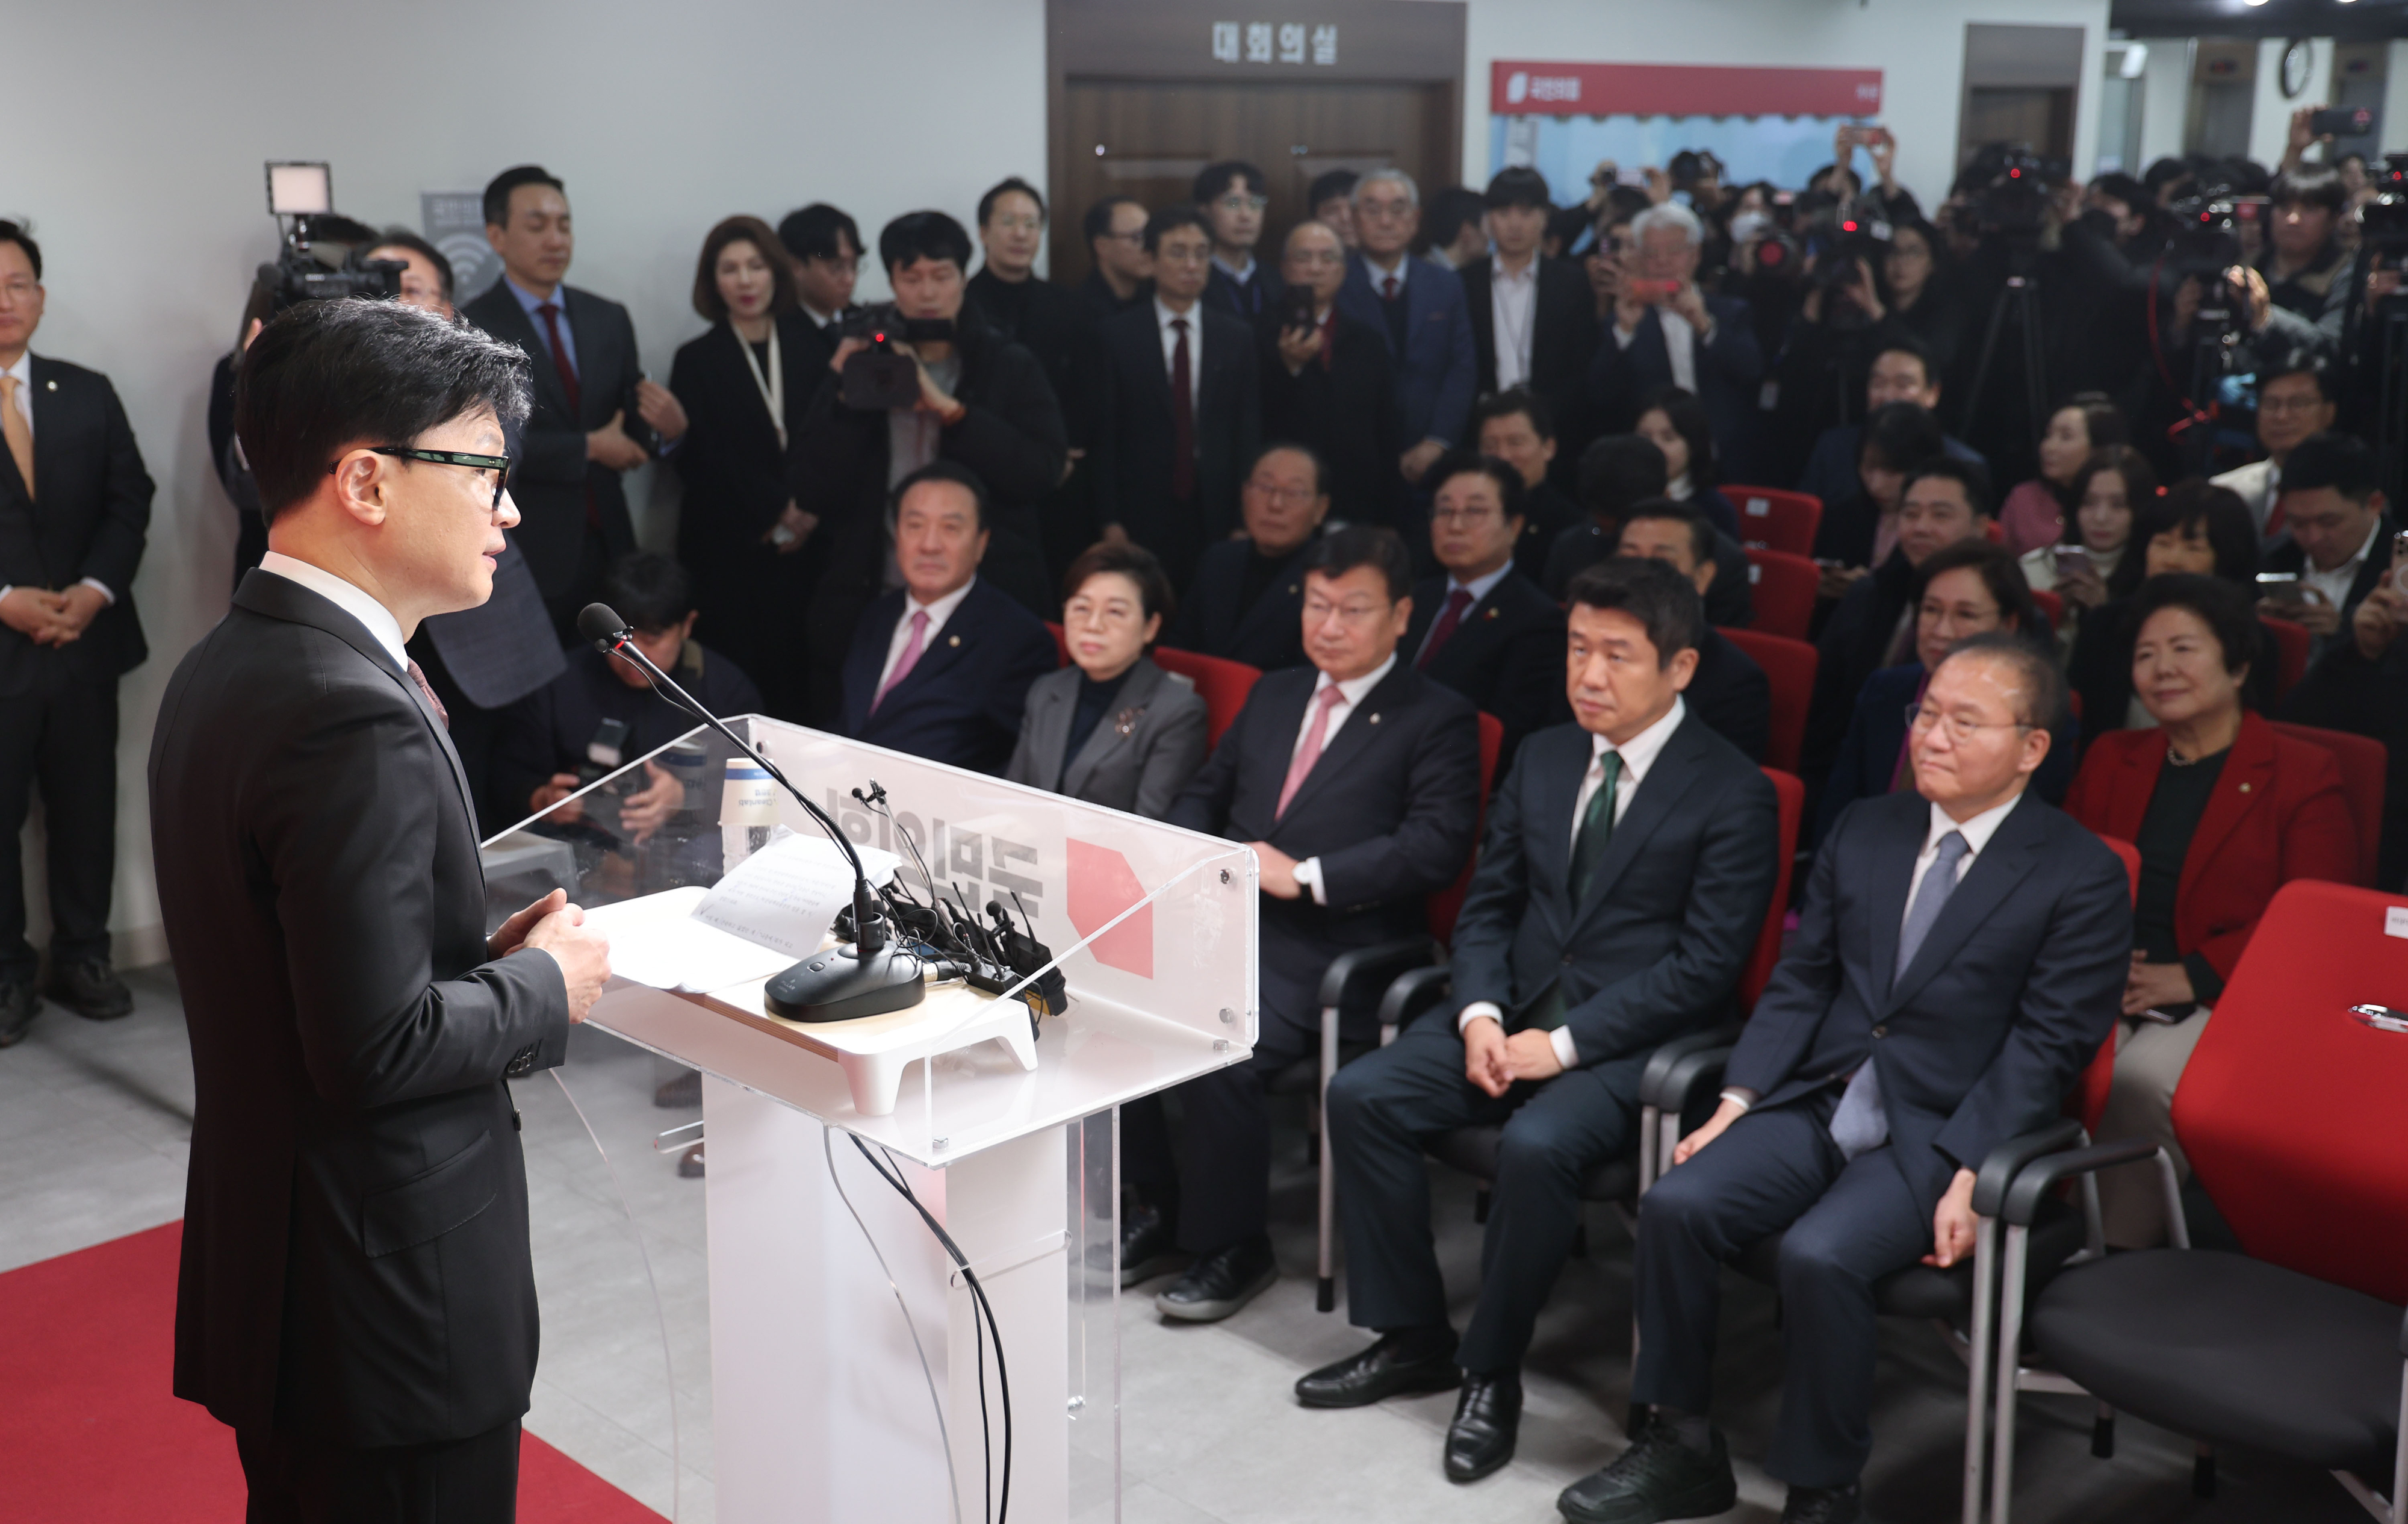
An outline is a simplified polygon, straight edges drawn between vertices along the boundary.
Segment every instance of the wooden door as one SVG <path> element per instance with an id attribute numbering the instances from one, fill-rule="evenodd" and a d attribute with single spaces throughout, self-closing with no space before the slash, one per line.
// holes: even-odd
<path id="1" fill-rule="evenodd" d="M 1304 200 L 1312 179 L 1333 168 L 1401 167 L 1413 176 L 1425 194 L 1456 179 L 1460 153 L 1451 84 L 1333 81 L 1310 84 L 1071 79 L 1063 84 L 1064 131 L 1055 147 L 1050 274 L 1056 281 L 1076 282 L 1086 276 L 1092 261 L 1080 225 L 1087 207 L 1106 194 L 1131 194 L 1152 208 L 1188 202 L 1195 175 L 1210 163 L 1239 158 L 1260 165 L 1269 180 L 1265 233 L 1257 256 L 1275 264 L 1286 231 L 1310 214 Z"/>

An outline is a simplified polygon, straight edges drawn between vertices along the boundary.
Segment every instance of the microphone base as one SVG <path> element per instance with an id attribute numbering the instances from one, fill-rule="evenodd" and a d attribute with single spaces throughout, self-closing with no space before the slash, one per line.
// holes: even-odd
<path id="1" fill-rule="evenodd" d="M 920 958 L 893 945 L 865 954 L 852 943 L 815 954 L 768 980 L 764 1000 L 770 1014 L 809 1025 L 840 1022 L 892 1013 L 922 1003 L 926 990 Z"/>

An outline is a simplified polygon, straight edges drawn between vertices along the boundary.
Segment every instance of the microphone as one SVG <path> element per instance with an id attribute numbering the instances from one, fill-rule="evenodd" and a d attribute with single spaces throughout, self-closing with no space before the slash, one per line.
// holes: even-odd
<path id="1" fill-rule="evenodd" d="M 914 953 L 889 944 L 878 893 L 870 886 L 854 845 L 833 820 L 789 780 L 773 762 L 691 697 L 636 645 L 624 622 L 607 604 L 589 603 L 577 617 L 578 631 L 605 654 L 615 654 L 643 669 L 663 699 L 707 723 L 791 794 L 844 854 L 855 875 L 853 908 L 853 942 L 833 951 L 814 954 L 768 981 L 765 1000 L 773 1014 L 805 1023 L 827 1023 L 885 1014 L 920 1003 L 925 995 L 922 962 Z"/>

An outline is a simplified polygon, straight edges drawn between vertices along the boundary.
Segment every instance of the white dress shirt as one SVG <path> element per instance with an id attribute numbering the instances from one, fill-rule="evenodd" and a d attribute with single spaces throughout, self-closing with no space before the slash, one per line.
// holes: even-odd
<path id="1" fill-rule="evenodd" d="M 26 425 L 30 437 L 34 429 L 33 388 L 30 348 L 22 352 L 15 364 L 0 368 L 0 375 L 15 380 L 14 396 L 16 405 Z M 108 604 L 112 605 L 118 600 L 112 590 L 97 579 L 86 577 L 79 580 L 79 585 L 87 586 L 99 593 Z M 14 590 L 13 584 L 0 584 L 0 598 L 4 598 Z"/>
<path id="2" fill-rule="evenodd" d="M 310 563 L 271 550 L 263 556 L 259 568 L 319 594 L 361 623 L 391 658 L 397 669 L 406 672 L 410 665 L 398 622 L 390 611 L 367 592 L 344 578 Z"/>
<path id="3" fill-rule="evenodd" d="M 1392 277 L 1398 281 L 1398 295 L 1400 300 L 1404 294 L 1411 266 L 1413 262 L 1409 253 L 1399 253 L 1395 269 L 1383 269 L 1367 253 L 1360 255 L 1375 297 L 1384 298 L 1383 281 Z"/>
<path id="4" fill-rule="evenodd" d="M 1500 392 L 1524 385 L 1530 377 L 1535 315 L 1535 295 L 1539 263 L 1534 254 L 1517 274 L 1509 272 L 1500 257 L 1491 260 L 1492 325 L 1497 390 Z"/>
<path id="5" fill-rule="evenodd" d="M 1204 339 L 1203 307 L 1201 301 L 1192 304 L 1185 312 L 1175 312 L 1157 295 L 1153 303 L 1163 350 L 1166 379 L 1169 378 L 1180 335 L 1170 326 L 1175 320 L 1186 322 L 1189 354 L 1189 393 L 1192 406 L 1200 407 L 1201 361 Z"/>
<path id="6" fill-rule="evenodd" d="M 1345 722 L 1369 693 L 1384 680 L 1397 664 L 1398 657 L 1393 650 L 1387 659 L 1369 673 L 1342 682 L 1334 682 L 1326 672 L 1320 672 L 1291 751 L 1291 764 L 1301 751 L 1319 705 L 1321 694 L 1334 685 L 1342 696 L 1340 701 L 1330 708 L 1321 745 L 1325 755 Z M 1327 903 L 1321 880 L 1319 859 L 1315 857 L 1298 863 L 1293 874 L 1299 884 L 1308 887 L 1315 903 L 1322 906 Z"/>
<path id="7" fill-rule="evenodd" d="M 1459 581 L 1451 572 L 1431 623 L 1414 654 L 1416 662 L 1436 632 L 1439 615 L 1442 614 L 1446 602 L 1459 589 L 1471 597 L 1463 618 L 1468 621 L 1471 611 L 1513 569 L 1513 563 L 1510 560 L 1494 571 L 1467 582 Z M 1459 624 L 1455 633 L 1461 633 Z"/>
<path id="8" fill-rule="evenodd" d="M 2329 571 L 2316 569 L 2311 558 L 2303 558 L 2300 580 L 2301 585 L 2314 591 L 2329 604 L 2337 609 L 2345 607 L 2349 595 L 2363 564 L 2374 550 L 2375 542 L 2382 530 L 2379 519 L 2358 551 L 2342 565 Z"/>
<path id="9" fill-rule="evenodd" d="M 890 639 L 889 647 L 873 695 L 883 691 L 910 642 L 911 631 L 911 615 L 917 611 L 929 614 L 919 660 L 924 660 L 928 651 L 934 647 L 944 625 L 965 599 L 977 580 L 974 576 L 960 587 L 930 603 L 923 604 L 907 591 L 904 608 Z"/>
<path id="10" fill-rule="evenodd" d="M 1581 827 L 1590 804 L 1604 781 L 1603 757 L 1610 752 L 1619 754 L 1623 764 L 1613 801 L 1613 823 L 1618 827 L 1627 814 L 1636 792 L 1685 717 L 1685 701 L 1678 696 L 1666 714 L 1619 747 L 1601 734 L 1592 734 L 1592 762 L 1577 793 L 1570 825 L 1570 839 L 1576 851 Z M 1550 1041 L 1559 1063 L 1569 1071 L 1580 1062 L 1569 1026 L 1555 1028 Z M 1476 1018 L 1486 1017 L 1503 1024 L 1504 1013 L 1494 1001 L 1475 1001 L 1466 1005 L 1457 1017 L 1459 1032 Z"/>

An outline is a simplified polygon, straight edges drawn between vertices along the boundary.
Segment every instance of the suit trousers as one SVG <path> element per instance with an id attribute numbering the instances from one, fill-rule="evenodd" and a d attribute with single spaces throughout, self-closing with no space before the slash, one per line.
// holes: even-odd
<path id="1" fill-rule="evenodd" d="M 1913 1195 L 1886 1143 L 1845 1162 L 1828 1131 L 1839 1091 L 1830 1086 L 1797 1102 L 1743 1115 L 1715 1141 L 1659 1178 L 1641 1200 L 1634 1285 L 1640 1343 L 1632 1400 L 1700 1415 L 1709 1412 L 1722 1265 L 1748 1245 L 1785 1228 L 1779 1261 L 1785 1366 L 1780 1416 L 1765 1470 L 1792 1486 L 1836 1488 L 1856 1482 L 1869 1455 L 1877 1331 L 1873 1283 L 1931 1250 L 1932 1221 Z"/>
<path id="2" fill-rule="evenodd" d="M 0 976 L 31 980 L 36 972 L 36 956 L 28 940 L 21 839 L 36 783 L 44 803 L 53 960 L 109 956 L 108 921 L 113 876 L 119 720 L 118 683 L 66 682 L 53 660 L 41 663 L 44 681 L 31 693 L 0 697 Z"/>
<path id="3" fill-rule="evenodd" d="M 1471 1373 L 1496 1375 L 1517 1367 L 1530 1342 L 1536 1318 L 1570 1254 L 1582 1216 L 1581 1183 L 1596 1166 L 1636 1147 L 1639 1085 L 1645 1056 L 1573 1070 L 1540 1084 L 1517 1083 L 1501 1098 L 1491 1098 L 1465 1077 L 1465 1043 L 1442 1011 L 1407 1028 L 1395 1042 L 1341 1069 L 1329 1088 L 1326 1117 L 1346 1245 L 1349 1317 L 1357 1326 L 1384 1330 L 1448 1324 L 1446 1296 L 1433 1245 L 1425 1142 L 1458 1128 L 1503 1126 L 1483 1246 L 1481 1292 L 1456 1358 Z"/>
<path id="4" fill-rule="evenodd" d="M 1178 1087 L 1184 1120 L 1178 1153 L 1178 1246 L 1195 1255 L 1208 1255 L 1267 1232 L 1270 1161 L 1268 1083 L 1289 1065 L 1318 1054 L 1319 1033 L 1265 1009 L 1260 1015 L 1257 1042 L 1249 1060 L 1205 1074 Z M 1149 1171 L 1143 1155 L 1129 1160 L 1134 1178 L 1141 1181 Z M 1145 1139 L 1130 1140 L 1142 1149 Z"/>
<path id="5" fill-rule="evenodd" d="M 273 1431 L 237 1431 L 236 1443 L 250 1494 L 245 1524 L 510 1524 L 515 1519 L 521 1423 L 516 1419 L 475 1436 L 423 1445 L 383 1447 L 348 1447 Z"/>

